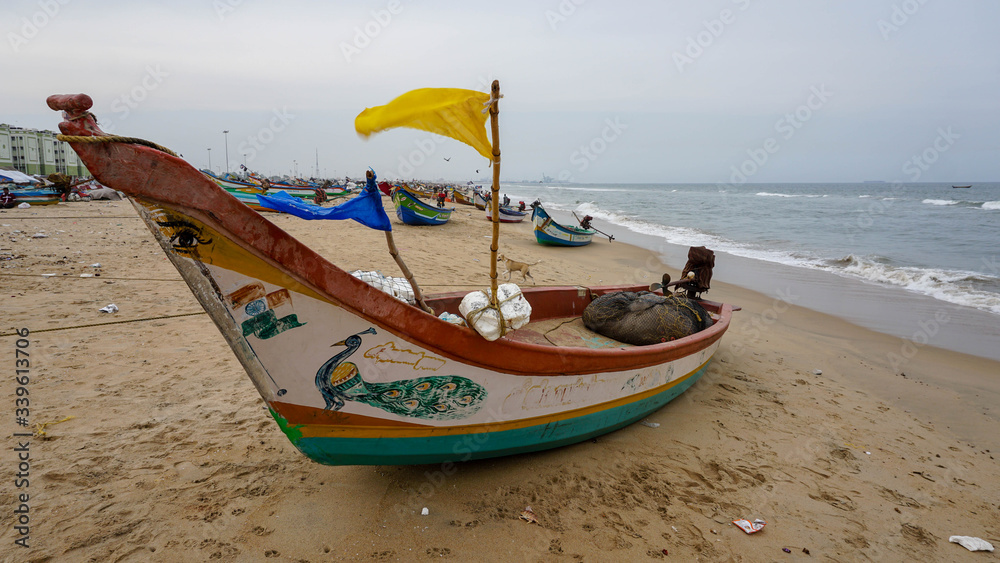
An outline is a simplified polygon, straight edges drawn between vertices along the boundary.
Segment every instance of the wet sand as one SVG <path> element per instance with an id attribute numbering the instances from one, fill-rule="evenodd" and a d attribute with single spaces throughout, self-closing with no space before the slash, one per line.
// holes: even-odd
<path id="1" fill-rule="evenodd" d="M 309 462 L 282 435 L 233 354 L 127 201 L 62 204 L 0 213 L 0 348 L 13 366 L 18 328 L 30 329 L 30 423 L 47 425 L 30 438 L 16 438 L 14 384 L 8 384 L 7 452 L 3 460 L 3 482 L 15 483 L 17 439 L 30 441 L 30 484 L 1 496 L 5 520 L 0 555 L 2 561 L 99 561 L 558 560 L 857 561 L 951 561 L 994 554 L 970 554 L 947 537 L 962 534 L 1000 542 L 997 412 L 999 363 L 889 337 L 805 308 L 810 303 L 745 290 L 718 273 L 708 298 L 742 305 L 707 375 L 689 391 L 641 423 L 584 443 L 539 453 L 465 463 L 458 466 L 328 467 Z M 477 210 L 461 206 L 449 224 L 435 229 L 395 225 L 395 241 L 426 292 L 471 289 L 488 286 L 490 225 Z M 501 253 L 530 263 L 537 284 L 649 283 L 669 271 L 652 252 L 605 239 L 575 250 L 537 246 L 527 224 L 502 227 Z M 351 222 L 308 222 L 287 216 L 268 217 L 348 271 L 359 268 L 398 275 L 381 234 Z M 20 504 L 14 493 L 30 494 L 30 548 L 19 547 L 12 517 Z M 749 536 L 730 523 L 738 518 L 767 520 L 763 531 Z M 517 518 L 528 505 L 537 516 L 535 525 Z M 112 302 L 120 308 L 114 315 L 97 311 Z"/>

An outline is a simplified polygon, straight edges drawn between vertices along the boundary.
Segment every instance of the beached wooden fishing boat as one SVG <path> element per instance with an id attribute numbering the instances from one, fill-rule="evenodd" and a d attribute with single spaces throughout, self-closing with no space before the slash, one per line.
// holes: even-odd
<path id="1" fill-rule="evenodd" d="M 455 188 L 453 192 L 453 198 L 456 203 L 470 206 L 474 206 L 475 204 L 473 200 L 475 196 L 466 193 L 460 188 Z"/>
<path id="2" fill-rule="evenodd" d="M 15 188 L 9 191 L 14 196 L 17 203 L 27 203 L 34 206 L 41 205 L 52 205 L 61 202 L 61 194 L 53 190 L 42 188 Z"/>
<path id="3" fill-rule="evenodd" d="M 488 203 L 484 195 L 481 191 L 477 190 L 473 194 L 473 203 L 476 208 L 480 210 L 486 210 L 488 206 Z"/>
<path id="4" fill-rule="evenodd" d="M 499 222 L 504 223 L 521 223 L 527 215 L 527 212 L 518 211 L 517 209 L 507 206 L 499 206 L 498 211 Z M 487 206 L 486 211 L 486 219 L 492 221 L 493 217 L 493 210 L 492 206 Z"/>
<path id="5" fill-rule="evenodd" d="M 228 191 L 244 191 L 250 193 L 263 193 L 261 184 L 221 178 L 202 170 L 204 174 Z M 299 186 L 277 183 L 271 183 L 267 192 L 284 191 L 290 195 L 301 199 L 312 200 L 316 195 L 316 190 L 319 186 L 313 187 Z M 329 199 L 351 195 L 352 191 L 339 186 L 331 186 L 323 189 Z"/>
<path id="6" fill-rule="evenodd" d="M 585 229 L 581 227 L 565 226 L 558 223 L 545 211 L 542 205 L 533 205 L 532 219 L 536 240 L 539 244 L 557 246 L 583 246 L 591 243 L 596 231 L 592 229 Z"/>
<path id="7" fill-rule="evenodd" d="M 408 225 L 431 226 L 446 224 L 455 208 L 447 208 L 432 206 L 421 201 L 413 194 L 404 188 L 400 187 L 392 191 L 392 200 L 395 205 L 397 217 L 404 223 Z"/>
<path id="8" fill-rule="evenodd" d="M 310 459 L 329 464 L 412 464 L 460 461 L 534 451 L 578 442 L 640 421 L 694 384 L 705 372 L 731 320 L 731 306 L 703 301 L 713 320 L 711 326 L 691 336 L 648 346 L 629 346 L 585 330 L 579 318 L 585 307 L 598 296 L 619 290 L 638 291 L 646 286 L 540 287 L 523 290 L 533 309 L 531 324 L 491 343 L 467 327 L 452 324 L 376 289 L 340 269 L 231 196 L 182 159 L 132 139 L 106 135 L 98 127 L 89 95 L 50 96 L 49 107 L 66 112 L 59 129 L 95 177 L 105 185 L 126 193 L 164 251 L 226 339 L 289 440 Z M 463 293 L 446 293 L 426 298 L 436 312 L 457 313 Z M 495 129 L 499 86 L 495 81 L 493 96 L 487 100 Z M 490 277 L 496 294 L 495 258 Z M 494 170 L 494 193 L 500 183 Z"/>

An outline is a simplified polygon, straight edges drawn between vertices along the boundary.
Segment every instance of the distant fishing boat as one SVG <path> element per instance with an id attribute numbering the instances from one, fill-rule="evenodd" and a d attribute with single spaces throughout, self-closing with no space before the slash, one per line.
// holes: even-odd
<path id="1" fill-rule="evenodd" d="M 399 187 L 392 192 L 392 198 L 396 208 L 397 217 L 405 224 L 423 226 L 435 226 L 447 223 L 454 209 L 431 206 L 419 200 L 417 196 L 406 189 Z"/>
<path id="2" fill-rule="evenodd" d="M 521 223 L 527 214 L 526 212 L 522 212 L 508 206 L 500 206 L 498 213 L 499 221 L 502 223 Z M 491 206 L 487 206 L 486 211 L 486 219 L 492 221 L 493 218 Z"/>
<path id="3" fill-rule="evenodd" d="M 473 202 L 476 208 L 480 210 L 486 210 L 488 206 L 487 201 L 485 197 L 481 191 L 477 190 L 473 194 Z"/>
<path id="4" fill-rule="evenodd" d="M 467 194 L 460 188 L 455 188 L 453 192 L 453 197 L 455 202 L 461 204 L 465 205 L 474 206 L 474 195 L 471 196 Z"/>
<path id="5" fill-rule="evenodd" d="M 971 188 L 971 185 L 953 185 L 952 188 Z"/>
<path id="6" fill-rule="evenodd" d="M 52 190 L 42 188 L 24 189 L 16 189 L 10 189 L 10 193 L 14 196 L 17 203 L 27 203 L 31 205 L 51 205 L 61 202 L 61 194 Z"/>
<path id="7" fill-rule="evenodd" d="M 592 229 L 587 229 L 580 227 L 562 225 L 554 221 L 540 204 L 536 205 L 533 204 L 532 221 L 534 225 L 534 231 L 537 242 L 542 245 L 563 246 L 575 247 L 590 244 L 596 231 Z"/>

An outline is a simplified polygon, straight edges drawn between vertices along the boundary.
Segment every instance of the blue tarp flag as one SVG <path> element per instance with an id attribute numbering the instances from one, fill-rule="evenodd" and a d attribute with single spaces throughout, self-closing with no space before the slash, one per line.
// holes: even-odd
<path id="1" fill-rule="evenodd" d="M 337 206 L 327 208 L 306 202 L 290 195 L 283 191 L 279 191 L 272 195 L 267 196 L 258 194 L 256 197 L 263 206 L 293 215 L 307 220 L 320 219 L 329 219 L 333 220 L 352 219 L 370 228 L 386 231 L 391 231 L 391 223 L 382 205 L 381 194 L 374 183 L 374 179 L 369 179 L 366 186 L 361 193 L 350 200 Z"/>

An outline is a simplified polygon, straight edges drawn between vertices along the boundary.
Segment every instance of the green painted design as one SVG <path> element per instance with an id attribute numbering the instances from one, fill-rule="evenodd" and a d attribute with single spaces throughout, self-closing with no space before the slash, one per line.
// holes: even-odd
<path id="1" fill-rule="evenodd" d="M 298 445 L 299 440 L 302 439 L 303 435 L 300 429 L 304 427 L 304 425 L 297 425 L 293 426 L 289 425 L 288 421 L 274 410 L 269 408 L 269 411 L 278 424 L 280 429 L 282 430 L 293 445 Z"/>
<path id="2" fill-rule="evenodd" d="M 261 339 L 269 339 L 287 330 L 305 325 L 307 323 L 299 323 L 296 314 L 291 314 L 279 319 L 272 310 L 268 310 L 260 314 L 245 321 L 241 324 L 244 337 L 253 334 Z"/>
<path id="3" fill-rule="evenodd" d="M 487 393 L 486 389 L 468 378 L 454 375 L 432 376 L 383 383 L 364 381 L 356 364 L 346 361 L 361 345 L 361 334 L 377 334 L 373 327 L 351 336 L 334 345 L 345 345 L 346 349 L 326 361 L 317 372 L 315 383 L 325 401 L 325 409 L 341 410 L 348 400 L 358 402 L 401 416 L 437 420 L 450 420 L 468 417 L 480 410 Z"/>
<path id="4" fill-rule="evenodd" d="M 487 394 L 486 390 L 480 385 L 467 378 L 453 375 L 443 376 L 430 376 L 384 383 L 379 383 L 364 381 L 358 372 L 350 379 L 333 386 L 334 393 L 342 399 L 364 403 L 388 412 L 402 416 L 436 420 L 447 420 L 467 417 L 478 411 Z"/>

